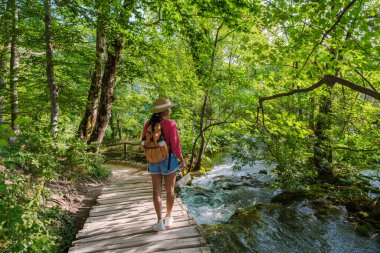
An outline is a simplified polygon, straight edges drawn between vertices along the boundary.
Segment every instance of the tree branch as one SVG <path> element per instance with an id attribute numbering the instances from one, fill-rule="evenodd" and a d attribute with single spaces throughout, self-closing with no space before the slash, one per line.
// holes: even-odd
<path id="1" fill-rule="evenodd" d="M 362 93 L 370 96 L 378 100 L 380 100 L 380 93 L 374 90 L 369 89 L 362 86 L 357 85 L 349 81 L 335 76 L 330 75 L 326 76 L 335 82 L 345 86 Z"/>
<path id="2" fill-rule="evenodd" d="M 377 91 L 373 85 L 357 70 L 355 70 L 356 73 L 360 75 L 363 80 L 367 82 L 374 91 Z"/>
<path id="3" fill-rule="evenodd" d="M 260 97 L 259 100 L 259 106 L 257 109 L 257 117 L 256 119 L 258 123 L 258 119 L 260 110 L 261 109 L 263 113 L 263 102 L 267 100 L 277 99 L 276 98 L 288 96 L 299 93 L 304 93 L 309 92 L 319 87 L 324 84 L 326 84 L 331 87 L 333 87 L 335 83 L 338 83 L 351 89 L 367 95 L 372 97 L 378 100 L 380 100 L 380 93 L 375 90 L 372 90 L 355 84 L 347 80 L 331 75 L 326 75 L 319 81 L 313 85 L 307 88 L 299 89 L 295 89 L 285 93 L 281 93 L 266 97 Z"/>
<path id="4" fill-rule="evenodd" d="M 235 32 L 235 30 L 233 30 L 227 33 L 227 34 L 222 37 L 218 39 L 218 43 L 219 42 L 223 40 L 231 34 Z"/>
<path id="5" fill-rule="evenodd" d="M 275 99 L 280 97 L 289 96 L 298 93 L 305 93 L 313 90 L 317 88 L 326 83 L 326 77 L 324 77 L 318 82 L 311 86 L 307 88 L 299 89 L 295 89 L 285 93 L 281 93 L 267 97 L 260 97 L 259 100 L 260 108 L 262 107 L 262 103 L 267 100 L 270 100 Z"/>
<path id="6" fill-rule="evenodd" d="M 368 57 L 375 60 L 380 60 L 366 50 L 363 46 L 361 46 L 357 38 L 351 34 L 350 38 L 351 38 L 358 47 L 367 55 L 368 55 Z M 344 30 L 344 31 L 349 32 L 346 28 L 340 25 L 337 25 Z"/>
<path id="7" fill-rule="evenodd" d="M 209 129 L 209 128 L 217 125 L 225 124 L 234 123 L 232 122 L 228 122 L 226 121 L 230 118 L 234 111 L 232 110 L 228 116 L 223 120 L 225 121 L 222 121 L 210 124 L 203 129 L 203 133 L 204 132 Z"/>

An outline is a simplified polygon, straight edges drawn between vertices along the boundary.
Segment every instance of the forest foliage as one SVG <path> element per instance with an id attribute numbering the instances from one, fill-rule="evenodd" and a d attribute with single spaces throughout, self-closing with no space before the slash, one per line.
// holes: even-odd
<path id="1" fill-rule="evenodd" d="M 92 153 L 103 143 L 126 141 L 139 142 L 143 124 L 150 117 L 149 110 L 155 98 L 166 97 L 177 104 L 171 116 L 177 122 L 184 156 L 190 169 L 196 171 L 202 168 L 202 161 L 225 146 L 231 147 L 235 158 L 241 164 L 254 163 L 257 159 L 276 165 L 275 170 L 279 177 L 279 186 L 286 190 L 303 190 L 305 181 L 331 178 L 346 178 L 369 169 L 378 171 L 380 167 L 380 94 L 379 46 L 380 34 L 380 2 L 367 0 L 301 1 L 207 0 L 173 1 L 137 0 L 132 1 L 76 0 L 0 0 L 0 7 L 0 138 L 2 172 L 0 179 L 0 249 L 12 252 L 50 252 L 66 246 L 59 245 L 61 236 L 52 224 L 59 217 L 65 217 L 60 210 L 45 208 L 42 204 L 47 197 L 45 182 L 63 179 L 76 180 L 85 177 L 104 179 L 110 174 L 103 166 L 104 159 L 100 153 Z"/>

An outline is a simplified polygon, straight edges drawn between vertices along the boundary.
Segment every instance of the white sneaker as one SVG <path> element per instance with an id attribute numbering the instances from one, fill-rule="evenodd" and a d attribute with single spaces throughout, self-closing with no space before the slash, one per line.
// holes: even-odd
<path id="1" fill-rule="evenodd" d="M 165 220 L 165 227 L 169 227 L 173 224 L 174 220 L 173 217 L 166 217 Z"/>
<path id="2" fill-rule="evenodd" d="M 158 223 L 153 226 L 153 230 L 156 231 L 163 231 L 165 230 L 165 226 L 163 222 L 163 219 L 160 219 Z"/>

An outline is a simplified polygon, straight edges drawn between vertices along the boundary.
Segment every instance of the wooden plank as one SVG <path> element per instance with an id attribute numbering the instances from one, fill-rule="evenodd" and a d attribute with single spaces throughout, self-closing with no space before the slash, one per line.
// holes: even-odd
<path id="1" fill-rule="evenodd" d="M 149 220 L 149 219 L 153 220 L 157 219 L 157 215 L 155 214 L 150 214 L 146 215 L 142 214 L 143 215 L 139 215 L 132 217 L 127 217 L 119 218 L 115 220 L 104 220 L 100 218 L 91 221 L 87 220 L 84 226 L 84 228 L 90 228 L 95 229 L 99 227 L 106 226 L 111 226 L 115 224 L 121 223 L 136 222 L 144 220 Z M 175 211 L 171 213 L 173 217 L 179 216 L 187 214 L 187 212 L 185 211 Z"/>
<path id="2" fill-rule="evenodd" d="M 120 190 L 127 190 L 152 188 L 152 184 L 149 180 L 149 182 L 135 184 L 131 184 L 126 181 L 117 184 L 112 184 L 108 186 L 104 186 L 106 187 L 101 190 L 104 192 L 112 192 Z"/>
<path id="3" fill-rule="evenodd" d="M 101 195 L 98 196 L 98 199 L 107 198 L 117 197 L 125 195 L 125 196 L 134 195 L 134 193 L 139 194 L 146 193 L 152 195 L 153 191 L 152 187 L 151 186 L 149 187 L 141 188 L 127 189 L 123 189 L 106 192 L 104 191 L 101 192 Z M 162 189 L 161 188 L 162 194 L 166 194 L 166 191 L 164 187 Z"/>
<path id="4" fill-rule="evenodd" d="M 115 248 L 116 245 L 113 245 L 112 250 L 107 249 L 99 252 L 104 253 L 134 253 L 155 252 L 171 250 L 178 250 L 182 249 L 182 252 L 187 252 L 184 250 L 191 248 L 202 247 L 207 246 L 204 238 L 200 237 L 194 237 L 196 238 L 191 238 L 177 239 L 167 240 L 156 242 L 151 242 L 141 246 L 133 247 Z M 118 246 L 122 247 L 123 245 Z"/>
<path id="5" fill-rule="evenodd" d="M 112 201 L 109 203 L 99 203 L 98 201 L 98 206 L 102 206 L 106 207 L 118 205 L 136 204 L 139 204 L 152 203 L 152 197 L 146 197 L 148 198 L 132 199 L 133 200 L 125 199 L 121 199 L 123 200 L 118 202 L 116 201 Z M 166 197 L 162 196 L 161 198 L 162 202 L 164 202 L 166 201 Z"/>
<path id="6" fill-rule="evenodd" d="M 153 191 L 152 187 L 148 188 L 145 188 L 135 189 L 127 191 L 117 191 L 109 193 L 103 193 L 102 191 L 101 195 L 98 196 L 98 199 L 115 198 L 117 198 L 121 196 L 127 196 L 134 195 L 134 196 L 143 194 L 147 194 L 152 195 Z M 164 193 L 164 190 L 163 191 Z"/>
<path id="7" fill-rule="evenodd" d="M 115 178 L 108 181 L 109 182 L 108 185 L 105 186 L 105 189 L 113 189 L 119 187 L 127 187 L 131 185 L 138 185 L 142 186 L 151 184 L 151 179 L 149 178 L 144 179 L 140 178 L 141 179 L 136 178 L 134 179 L 130 179 L 128 175 L 126 176 L 118 176 L 118 178 Z"/>
<path id="8" fill-rule="evenodd" d="M 152 202 L 148 203 L 145 203 L 141 205 L 131 207 L 127 208 L 119 208 L 115 210 L 114 206 L 108 209 L 103 209 L 103 211 L 95 212 L 90 212 L 90 217 L 103 216 L 105 215 L 118 214 L 133 212 L 139 212 L 144 211 L 146 212 L 155 211 L 154 206 Z M 179 205 L 174 205 L 172 210 L 185 210 Z M 166 211 L 166 205 L 164 200 L 162 204 L 162 209 Z"/>
<path id="9" fill-rule="evenodd" d="M 110 196 L 115 195 L 126 194 L 134 192 L 152 192 L 153 190 L 151 182 L 150 184 L 142 185 L 136 185 L 136 187 L 130 187 L 125 184 L 122 186 L 118 187 L 111 191 L 107 191 L 103 189 L 101 195 L 99 196 Z M 165 191 L 165 187 L 166 186 L 162 185 L 162 191 Z"/>
<path id="10" fill-rule="evenodd" d="M 118 210 L 134 208 L 138 208 L 142 206 L 153 206 L 153 202 L 152 199 L 148 199 L 144 200 L 141 200 L 137 202 L 136 201 L 128 202 L 116 203 L 104 205 L 93 206 L 93 207 L 90 213 L 90 216 L 96 216 L 96 213 L 103 212 L 111 210 Z M 162 198 L 162 208 L 166 208 L 166 205 L 165 198 Z M 185 206 L 183 205 L 178 205 L 185 210 L 187 210 Z M 178 200 L 176 197 L 176 201 Z"/>
<path id="11" fill-rule="evenodd" d="M 117 175 L 109 180 L 110 184 L 110 185 L 105 188 L 108 188 L 117 187 L 125 185 L 127 183 L 128 185 L 137 184 L 146 184 L 151 183 L 151 179 L 150 176 L 143 177 L 140 175 L 135 176 L 131 175 L 125 175 L 121 174 L 123 175 Z"/>
<path id="12" fill-rule="evenodd" d="M 97 202 L 101 205 L 105 204 L 104 205 L 117 203 L 130 202 L 134 201 L 136 202 L 140 200 L 148 200 L 146 199 L 152 200 L 152 196 L 150 195 L 143 195 L 141 196 L 132 196 L 124 197 L 113 199 L 98 199 Z M 160 197 L 163 199 L 165 199 L 165 195 L 164 195 Z"/>
<path id="13" fill-rule="evenodd" d="M 196 248 L 192 248 L 178 249 L 172 250 L 158 251 L 154 251 L 157 253 L 211 253 L 209 247 L 198 247 Z"/>
<path id="14" fill-rule="evenodd" d="M 135 235 L 137 234 L 154 233 L 153 228 L 153 224 L 151 223 L 152 224 L 141 226 L 142 225 L 131 228 L 132 227 L 125 229 L 113 231 L 109 231 L 105 233 L 94 235 L 90 237 L 86 237 L 78 238 L 77 240 L 73 241 L 73 244 L 95 241 L 105 240 L 120 237 Z M 191 219 L 186 219 L 182 220 L 177 220 L 174 222 L 172 227 L 168 228 L 169 229 L 181 228 L 185 227 L 194 226 L 196 225 L 195 221 Z"/>
<path id="15" fill-rule="evenodd" d="M 112 206 L 105 206 L 107 207 L 101 206 L 100 205 L 98 209 L 94 209 L 90 211 L 89 217 L 102 216 L 102 215 L 115 213 L 131 211 L 138 210 L 142 208 L 145 209 L 154 209 L 154 206 L 152 202 L 153 201 L 139 204 L 120 205 L 116 204 Z M 162 203 L 164 209 L 164 205 L 166 206 L 165 202 Z"/>
<path id="16" fill-rule="evenodd" d="M 120 218 L 141 216 L 141 214 L 147 215 L 156 214 L 154 207 L 153 206 L 147 207 L 148 206 L 137 208 L 124 210 L 122 211 L 107 213 L 101 213 L 101 215 L 91 216 L 87 219 L 88 222 L 92 222 L 92 221 L 101 219 L 102 220 L 112 220 Z M 177 205 L 178 206 L 173 206 L 172 211 L 172 213 L 183 211 L 181 207 Z"/>
<path id="17" fill-rule="evenodd" d="M 190 238 L 195 238 L 199 237 L 199 233 L 195 225 L 191 227 L 187 227 L 176 229 L 167 230 L 159 232 L 155 232 L 143 234 L 129 236 L 117 238 L 113 238 L 108 240 L 104 240 L 93 242 L 87 242 L 75 244 L 74 249 L 77 249 L 73 252 L 83 253 L 90 252 L 95 252 L 101 250 L 108 249 L 106 250 L 112 249 L 127 248 L 125 247 L 132 248 L 130 247 L 136 248 L 154 243 L 159 243 L 165 241 L 172 241 L 171 246 L 167 245 L 167 249 L 173 249 L 173 245 L 176 248 L 181 244 L 183 239 Z M 173 240 L 175 239 L 181 239 L 174 243 Z"/>
<path id="18" fill-rule="evenodd" d="M 118 185 L 120 186 L 114 186 L 106 188 L 103 188 L 102 192 L 105 193 L 113 192 L 118 191 L 129 191 L 132 189 L 143 189 L 152 188 L 152 186 L 151 182 L 142 184 L 130 184 L 123 182 L 125 183 Z"/>
<path id="19" fill-rule="evenodd" d="M 110 190 L 104 190 L 103 188 L 102 193 L 103 194 L 115 193 L 120 192 L 130 192 L 132 190 L 139 190 L 148 189 L 152 190 L 152 186 L 150 185 L 151 186 L 147 185 L 144 185 L 146 186 L 137 187 L 133 188 L 135 187 L 121 187 Z M 164 191 L 164 188 L 163 189 Z"/>
<path id="20" fill-rule="evenodd" d="M 134 208 L 142 206 L 153 206 L 153 204 L 152 200 L 146 200 L 142 201 L 129 203 L 116 203 L 108 205 L 102 205 L 94 206 L 92 210 L 91 211 L 90 215 L 91 217 L 91 213 L 95 213 L 107 211 L 112 210 L 116 210 L 125 209 Z M 165 201 L 163 201 L 162 204 L 165 205 Z"/>
<path id="21" fill-rule="evenodd" d="M 98 201 L 101 200 L 121 199 L 124 198 L 135 197 L 146 196 L 152 198 L 153 194 L 153 190 L 152 189 L 148 189 L 143 191 L 138 191 L 120 192 L 115 192 L 111 194 L 113 195 L 107 194 L 101 195 L 98 197 Z M 167 196 L 166 195 L 166 191 L 164 190 L 162 190 L 161 195 L 163 197 Z"/>
<path id="22" fill-rule="evenodd" d="M 135 184 L 142 184 L 151 183 L 151 178 L 148 174 L 145 176 L 141 175 L 141 171 L 136 171 L 135 173 L 131 174 L 127 172 L 122 171 L 118 171 L 115 175 L 114 171 L 110 180 L 109 178 L 110 185 L 106 186 L 107 188 L 119 186 L 125 184 L 130 184 L 128 185 Z"/>
<path id="23" fill-rule="evenodd" d="M 136 221 L 138 222 L 122 223 L 116 224 L 112 226 L 108 226 L 100 227 L 96 229 L 83 229 L 79 231 L 76 238 L 78 239 L 90 237 L 102 234 L 105 234 L 123 230 L 131 230 L 135 229 L 139 227 L 150 227 L 154 225 L 157 221 L 156 219 L 148 219 L 150 220 Z M 176 216 L 175 218 L 175 222 L 190 221 L 188 220 L 194 221 L 187 215 L 184 215 L 180 216 Z"/>

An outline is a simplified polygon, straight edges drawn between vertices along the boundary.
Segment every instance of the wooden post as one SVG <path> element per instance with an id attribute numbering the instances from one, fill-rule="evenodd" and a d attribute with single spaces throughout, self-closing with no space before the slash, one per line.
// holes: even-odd
<path id="1" fill-rule="evenodd" d="M 124 145 L 124 154 L 123 159 L 126 160 L 127 150 L 127 143 L 122 144 Z"/>

